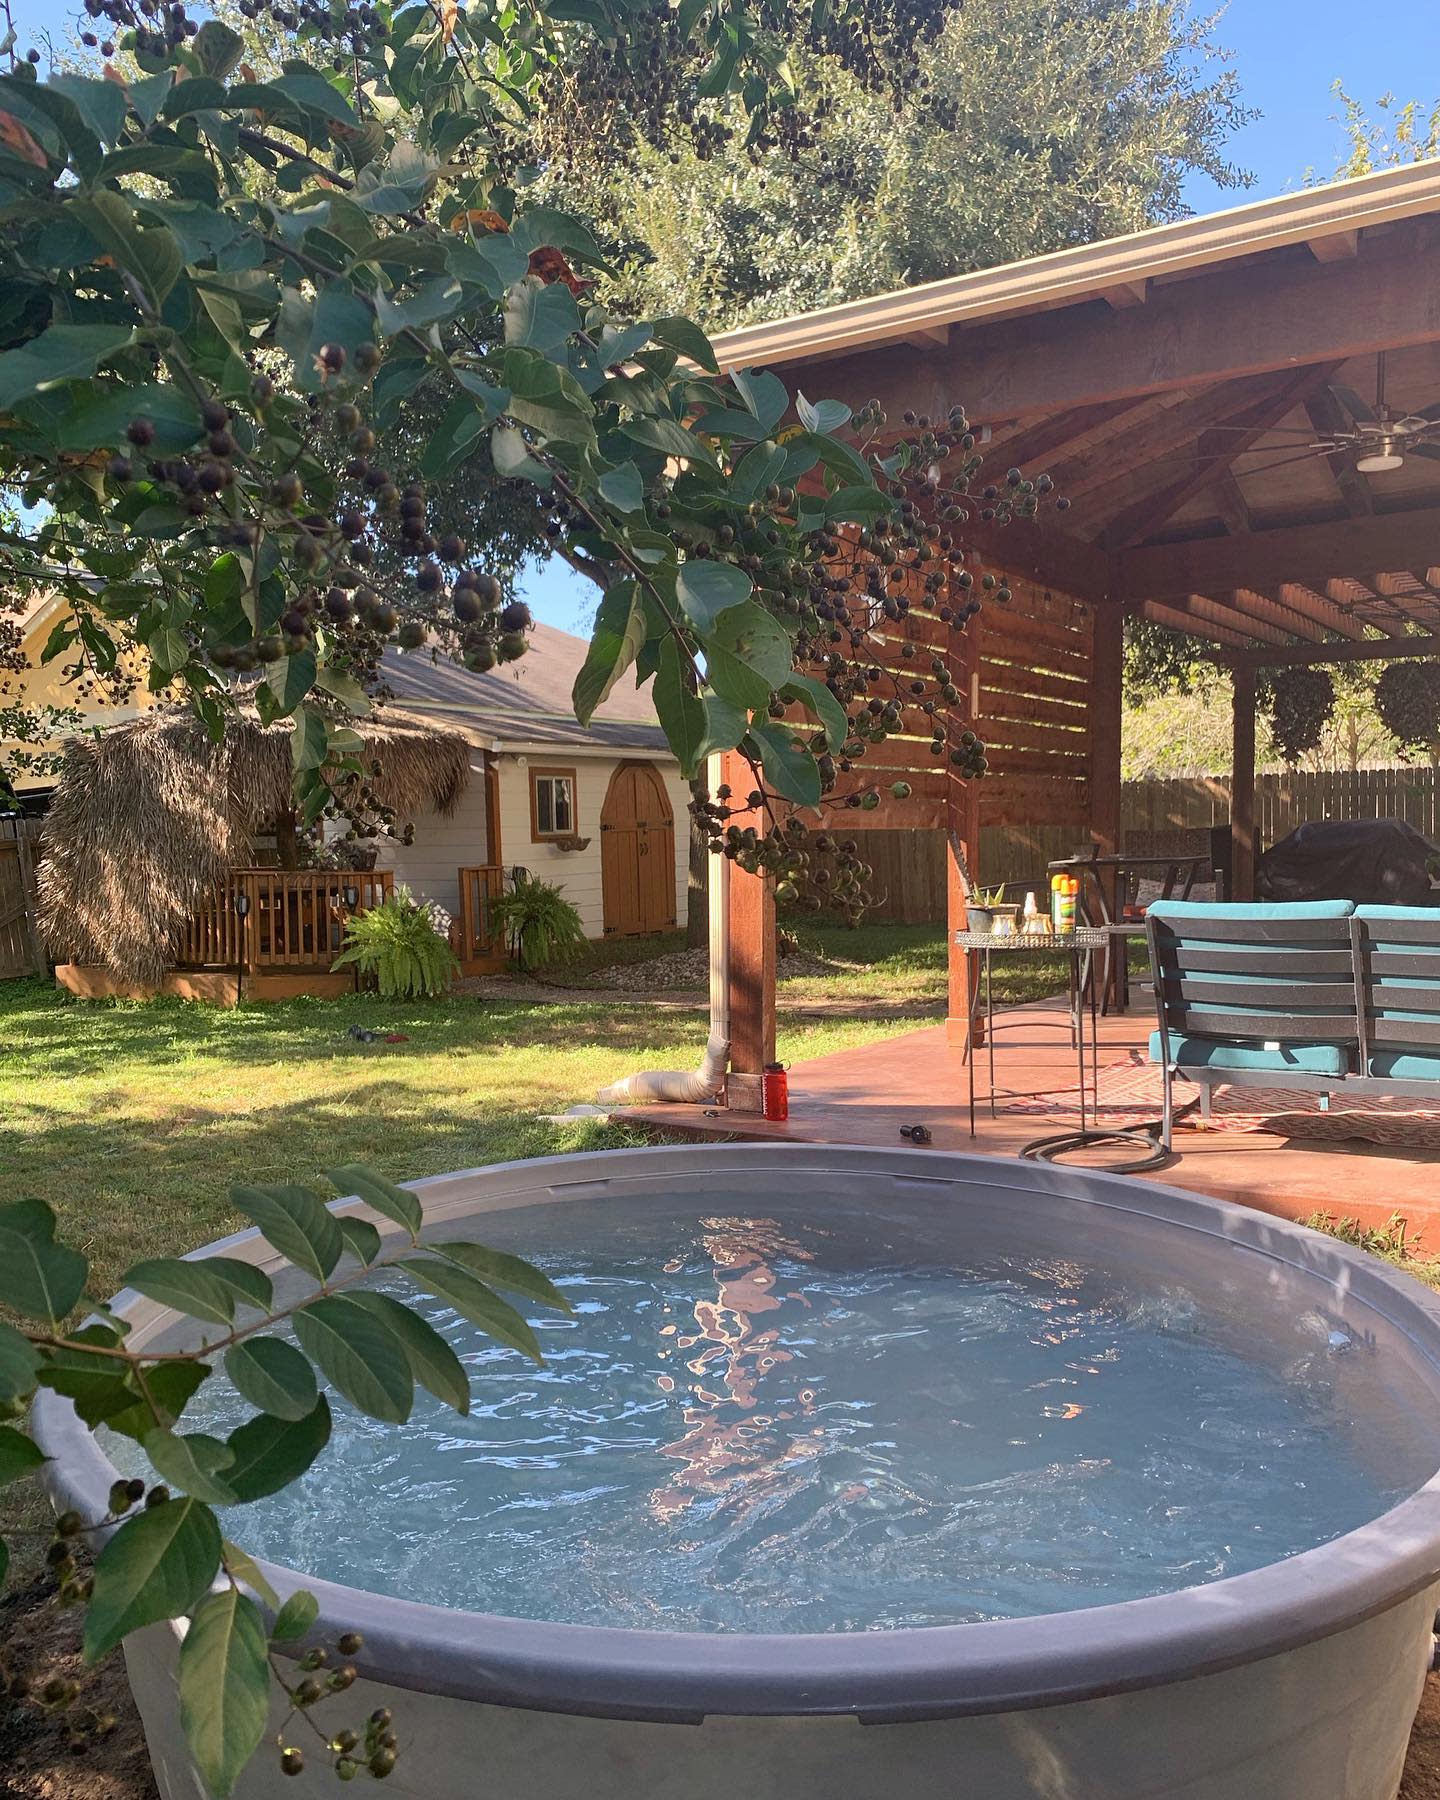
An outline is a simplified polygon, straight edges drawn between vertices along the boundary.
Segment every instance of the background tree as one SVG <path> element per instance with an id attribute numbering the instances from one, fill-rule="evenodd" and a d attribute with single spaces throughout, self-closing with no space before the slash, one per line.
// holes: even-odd
<path id="1" fill-rule="evenodd" d="M 712 328 L 796 312 L 1135 230 L 1184 215 L 1183 180 L 1198 168 L 1226 187 L 1247 180 L 1224 156 L 1225 140 L 1247 116 L 1209 18 L 1196 18 L 1181 2 L 1138 5 L 1132 0 L 995 0 L 984 6 L 950 6 L 935 37 L 917 46 L 915 82 L 898 92 L 859 81 L 848 69 L 792 40 L 787 60 L 809 128 L 798 143 L 786 137 L 743 155 L 744 119 L 734 99 L 719 110 L 720 142 L 713 133 L 654 143 L 617 106 L 603 138 L 577 133 L 541 184 L 586 213 L 618 268 L 626 305 L 688 312 Z"/>

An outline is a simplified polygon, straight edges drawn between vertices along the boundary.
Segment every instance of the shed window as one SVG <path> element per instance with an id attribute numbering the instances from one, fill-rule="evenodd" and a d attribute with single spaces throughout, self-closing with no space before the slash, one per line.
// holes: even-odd
<path id="1" fill-rule="evenodd" d="M 572 835 L 575 830 L 575 776 L 573 771 L 535 770 L 531 774 L 532 836 L 536 839 Z"/>

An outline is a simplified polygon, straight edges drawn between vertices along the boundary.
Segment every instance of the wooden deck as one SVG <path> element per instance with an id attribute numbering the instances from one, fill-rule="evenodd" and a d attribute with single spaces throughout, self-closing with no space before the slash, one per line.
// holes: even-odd
<path id="1" fill-rule="evenodd" d="M 617 1117 L 698 1136 L 903 1146 L 900 1127 L 919 1122 L 931 1129 L 934 1148 L 1012 1157 L 1027 1143 L 1079 1121 L 1003 1110 L 992 1121 L 986 1106 L 978 1109 L 976 1139 L 969 1138 L 966 1073 L 960 1049 L 949 1044 L 940 1024 L 790 1067 L 790 1120 L 780 1125 L 749 1115 L 691 1106 L 632 1107 Z M 1264 1134 L 1178 1129 L 1175 1160 L 1148 1178 L 1299 1219 L 1322 1210 L 1380 1225 L 1398 1211 L 1432 1248 L 1440 1251 L 1440 1150 L 1294 1140 Z M 1019 1094 L 1052 1093 L 1075 1086 L 1075 1063 L 1064 1012 L 1045 1004 L 1005 1012 L 996 1039 L 996 1084 Z M 1123 1061 L 1144 1048 L 1150 1025 L 1148 1013 L 1100 1020 L 1100 1065 Z M 1090 1162 L 1103 1167 L 1106 1153 L 1096 1152 Z"/>

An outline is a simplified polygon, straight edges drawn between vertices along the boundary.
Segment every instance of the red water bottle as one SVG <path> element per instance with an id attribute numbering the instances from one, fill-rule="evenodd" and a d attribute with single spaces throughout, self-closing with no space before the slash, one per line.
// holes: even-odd
<path id="1" fill-rule="evenodd" d="M 763 1116 L 768 1121 L 785 1121 L 788 1117 L 788 1080 L 785 1067 L 778 1062 L 764 1065 L 762 1080 Z"/>

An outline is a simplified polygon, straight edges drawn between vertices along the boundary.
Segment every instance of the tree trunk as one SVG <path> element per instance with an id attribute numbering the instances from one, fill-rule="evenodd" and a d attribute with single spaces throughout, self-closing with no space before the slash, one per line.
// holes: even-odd
<path id="1" fill-rule="evenodd" d="M 283 870 L 295 870 L 299 868 L 299 849 L 295 813 L 291 811 L 280 815 L 277 820 L 275 830 L 277 858 L 278 866 Z"/>

